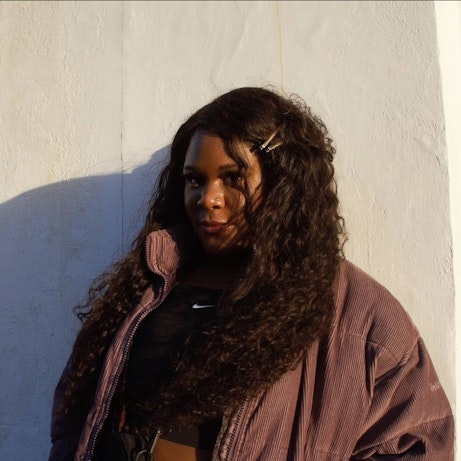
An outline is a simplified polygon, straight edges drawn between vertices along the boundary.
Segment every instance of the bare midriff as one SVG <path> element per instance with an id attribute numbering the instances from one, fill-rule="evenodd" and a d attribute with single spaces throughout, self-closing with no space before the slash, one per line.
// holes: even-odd
<path id="1" fill-rule="evenodd" d="M 154 449 L 154 457 L 153 461 L 211 461 L 212 457 L 212 451 L 201 449 L 181 444 L 176 443 L 159 438 Z"/>

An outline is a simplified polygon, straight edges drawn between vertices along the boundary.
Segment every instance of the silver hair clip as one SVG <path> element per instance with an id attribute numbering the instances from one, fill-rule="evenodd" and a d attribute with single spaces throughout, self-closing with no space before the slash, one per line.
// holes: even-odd
<path id="1" fill-rule="evenodd" d="M 277 128 L 269 137 L 265 142 L 258 147 L 259 150 L 263 152 L 268 153 L 272 150 L 278 147 L 282 144 L 282 142 L 276 143 L 277 144 L 271 146 L 269 145 L 276 135 L 277 135 L 279 131 Z"/>

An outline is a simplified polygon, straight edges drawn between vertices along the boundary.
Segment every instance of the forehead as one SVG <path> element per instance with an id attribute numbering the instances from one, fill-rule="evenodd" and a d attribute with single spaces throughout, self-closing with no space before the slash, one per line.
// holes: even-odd
<path id="1" fill-rule="evenodd" d="M 207 132 L 203 130 L 197 130 L 191 138 L 186 154 L 184 163 L 184 167 L 197 167 L 201 168 L 226 165 L 227 166 L 233 165 L 237 166 L 235 160 L 230 157 L 227 152 L 223 140 L 218 136 Z M 243 143 L 236 143 L 239 155 L 243 161 L 251 168 L 257 161 L 256 156 L 252 153 L 247 145 Z"/>
<path id="2" fill-rule="evenodd" d="M 235 163 L 227 154 L 222 140 L 217 136 L 209 134 L 201 130 L 195 132 L 191 139 L 186 153 L 184 165 L 188 165 L 193 166 L 197 164 L 219 163 L 223 162 L 228 163 Z"/>

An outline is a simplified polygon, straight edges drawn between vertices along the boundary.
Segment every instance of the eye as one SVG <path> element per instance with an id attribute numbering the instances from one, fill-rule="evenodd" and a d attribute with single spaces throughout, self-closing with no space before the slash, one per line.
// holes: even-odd
<path id="1" fill-rule="evenodd" d="M 244 179 L 242 175 L 239 171 L 228 171 L 230 172 L 226 172 L 223 178 L 223 183 L 227 186 L 235 188 L 239 188 L 241 187 L 243 183 L 243 179 Z"/>
<path id="2" fill-rule="evenodd" d="M 192 189 L 198 188 L 203 182 L 202 178 L 198 174 L 191 172 L 187 172 L 182 174 L 185 181 L 185 183 L 189 185 Z"/>

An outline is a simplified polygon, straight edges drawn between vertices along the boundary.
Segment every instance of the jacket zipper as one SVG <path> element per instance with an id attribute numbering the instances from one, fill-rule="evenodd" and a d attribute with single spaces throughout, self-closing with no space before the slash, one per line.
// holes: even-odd
<path id="1" fill-rule="evenodd" d="M 84 460 L 88 461 L 92 459 L 92 458 L 98 437 L 107 418 L 112 400 L 120 378 L 123 367 L 121 367 L 117 372 L 116 376 L 108 396 L 106 407 L 99 421 L 97 426 L 90 437 L 89 449 L 86 452 Z M 132 342 L 135 333 L 139 325 L 149 313 L 163 301 L 163 295 L 168 287 L 168 279 L 162 275 L 158 273 L 156 274 L 163 278 L 163 284 L 160 288 L 159 295 L 155 303 L 154 302 L 144 310 L 131 330 L 128 340 L 124 346 L 122 353 L 122 362 L 126 364 L 127 356 L 127 351 L 128 347 Z M 157 439 L 159 434 L 157 434 L 155 441 Z"/>
<path id="2" fill-rule="evenodd" d="M 107 418 L 112 400 L 120 378 L 122 371 L 123 367 L 120 367 L 115 377 L 114 381 L 107 398 L 107 403 L 106 407 L 90 440 L 89 450 L 87 450 L 87 456 L 83 459 L 87 460 L 91 460 L 94 453 L 95 445 L 104 424 Z M 148 307 L 148 309 L 141 315 L 130 333 L 129 340 L 122 351 L 123 363 L 126 363 L 127 357 L 127 345 L 131 343 L 133 339 L 135 331 L 139 325 L 148 313 L 155 307 L 157 303 L 152 304 L 154 305 Z"/>
<path id="3" fill-rule="evenodd" d="M 222 461 L 228 460 L 233 444 L 235 438 L 242 418 L 243 413 L 247 406 L 247 399 L 239 408 L 237 413 L 234 418 L 232 418 L 233 427 L 232 431 L 224 441 L 228 444 L 224 457 Z"/>

